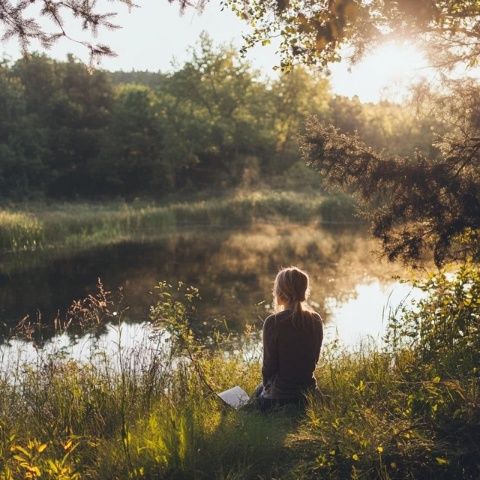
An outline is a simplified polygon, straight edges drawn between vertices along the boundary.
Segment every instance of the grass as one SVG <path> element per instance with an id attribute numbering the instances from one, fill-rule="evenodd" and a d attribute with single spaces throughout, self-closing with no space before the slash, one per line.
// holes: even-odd
<path id="1" fill-rule="evenodd" d="M 333 347 L 324 351 L 317 373 L 322 398 L 311 398 L 303 415 L 280 410 L 270 415 L 227 409 L 213 393 L 238 384 L 251 392 L 260 380 L 259 350 L 239 351 L 225 350 L 226 337 L 215 337 L 217 342 L 198 343 L 188 325 L 197 291 L 180 286 L 173 290 L 164 283 L 157 288 L 158 301 L 151 311 L 151 330 L 146 340 L 126 350 L 119 342 L 118 350 L 108 357 L 99 345 L 81 362 L 72 360 L 61 351 L 39 350 L 37 360 L 4 373 L 0 382 L 0 479 L 119 479 L 136 478 L 159 479 L 346 479 L 449 479 L 453 478 L 476 479 L 480 473 L 480 405 L 478 373 L 459 369 L 438 357 L 426 363 L 416 347 L 384 351 L 364 348 L 353 354 Z M 92 333 L 106 320 L 121 317 L 112 313 L 116 306 L 101 288 L 99 293 L 76 305 L 70 314 L 70 319 Z M 427 313 L 438 307 L 441 297 L 423 301 L 418 307 Z M 462 315 L 478 314 L 478 306 L 469 301 Z M 452 355 L 460 355 L 468 347 L 464 344 L 461 351 L 454 348 Z M 432 288 L 438 289 L 438 280 Z"/>
<path id="2" fill-rule="evenodd" d="M 343 203 L 328 201 L 323 195 L 309 193 L 264 191 L 254 192 L 239 191 L 220 197 L 213 197 L 205 200 L 179 201 L 163 204 L 136 202 L 129 204 L 121 202 L 97 203 L 81 203 L 17 205 L 0 210 L 0 253 L 14 253 L 63 248 L 72 249 L 87 248 L 114 243 L 134 238 L 153 236 L 176 229 L 210 227 L 229 228 L 249 225 L 260 220 L 273 222 L 285 220 L 299 222 L 318 221 L 322 219 L 322 212 L 329 222 L 334 222 L 332 208 L 340 212 L 339 219 L 343 222 L 346 217 L 351 218 L 351 204 L 343 208 Z"/>

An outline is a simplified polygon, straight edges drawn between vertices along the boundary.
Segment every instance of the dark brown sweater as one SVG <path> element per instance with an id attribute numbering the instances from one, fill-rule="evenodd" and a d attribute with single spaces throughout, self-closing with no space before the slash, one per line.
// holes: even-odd
<path id="1" fill-rule="evenodd" d="M 323 329 L 321 317 L 316 313 L 304 315 L 303 319 L 294 322 L 290 309 L 270 316 L 265 320 L 263 328 L 263 364 L 262 371 L 264 390 L 264 398 L 283 399 L 297 398 L 310 388 L 316 388 L 316 381 L 313 374 L 318 360 L 323 339 Z"/>

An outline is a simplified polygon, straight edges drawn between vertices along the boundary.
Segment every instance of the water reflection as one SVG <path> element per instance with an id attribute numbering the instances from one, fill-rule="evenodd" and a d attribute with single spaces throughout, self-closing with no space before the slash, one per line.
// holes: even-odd
<path id="1" fill-rule="evenodd" d="M 378 336 L 382 327 L 383 309 L 393 287 L 400 299 L 408 287 L 392 283 L 392 275 L 401 273 L 401 269 L 376 259 L 375 245 L 364 232 L 348 230 L 344 231 L 323 230 L 312 226 L 286 225 L 278 226 L 262 224 L 235 231 L 181 233 L 154 241 L 128 243 L 57 258 L 41 266 L 32 267 L 27 264 L 15 273 L 9 275 L 0 287 L 0 321 L 5 324 L 4 332 L 26 314 L 35 317 L 36 311 L 41 311 L 44 320 L 54 318 L 58 312 L 62 313 L 74 299 L 83 297 L 94 290 L 98 276 L 108 289 L 123 288 L 124 303 L 130 307 L 125 317 L 126 324 L 142 324 L 148 317 L 148 309 L 154 300 L 151 291 L 156 282 L 165 279 L 172 283 L 179 280 L 198 287 L 202 298 L 197 310 L 196 329 L 207 335 L 216 324 L 227 322 L 230 328 L 240 332 L 248 322 L 259 328 L 268 311 L 273 279 L 279 268 L 294 264 L 309 271 L 312 282 L 312 302 L 329 324 L 328 328 L 346 343 L 351 344 L 364 335 Z M 107 344 L 110 334 L 108 328 L 103 334 Z M 136 338 L 132 330 L 126 330 L 126 335 Z M 397 296 L 390 296 L 390 303 L 394 305 Z M 55 340 L 69 344 L 69 338 Z"/>
<path id="2" fill-rule="evenodd" d="M 118 368 L 122 359 L 141 359 L 141 352 L 161 358 L 170 358 L 170 336 L 168 332 L 155 330 L 149 322 L 133 324 L 123 322 L 116 325 L 106 325 L 104 333 L 99 336 L 85 335 L 74 340 L 65 334 L 51 338 L 40 351 L 30 342 L 14 340 L 7 345 L 0 346 L 1 371 L 16 371 L 18 365 L 35 364 L 40 357 L 44 359 L 50 355 L 62 354 L 66 357 L 82 362 L 95 362 L 97 355 L 107 355 L 111 361 L 110 365 Z M 349 298 L 341 300 L 334 297 L 326 297 L 324 307 L 328 314 L 328 321 L 325 327 L 325 347 L 335 342 L 347 350 L 356 350 L 363 342 L 381 346 L 390 313 L 394 314 L 400 307 L 410 305 L 412 300 L 418 300 L 423 293 L 407 284 L 396 282 L 386 284 L 377 280 L 366 283 L 358 284 Z M 225 354 L 242 352 L 249 361 L 261 358 L 261 337 L 258 331 L 257 335 L 249 336 L 247 340 L 240 335 L 231 342 Z"/>
<path id="3" fill-rule="evenodd" d="M 39 362 L 43 362 L 51 356 L 58 358 L 59 356 L 84 363 L 97 363 L 97 356 L 108 356 L 109 365 L 120 372 L 120 362 L 133 361 L 140 359 L 145 360 L 142 356 L 142 352 L 149 355 L 154 355 L 159 358 L 168 358 L 170 354 L 170 335 L 165 331 L 154 330 L 151 324 L 145 322 L 136 324 L 130 324 L 123 322 L 119 324 L 105 326 L 105 332 L 102 336 L 85 335 L 74 340 L 66 334 L 56 335 L 39 348 L 35 343 L 14 339 L 0 346 L 1 371 L 5 373 L 18 371 L 18 366 L 29 365 L 34 365 Z"/>
<path id="4" fill-rule="evenodd" d="M 399 282 L 391 283 L 382 283 L 377 280 L 368 283 L 358 284 L 355 288 L 355 292 L 351 299 L 344 301 L 340 301 L 336 298 L 326 298 L 324 307 L 330 312 L 329 321 L 326 327 L 326 343 L 337 340 L 348 348 L 353 348 L 366 341 L 381 346 L 386 330 L 390 316 L 395 315 L 402 306 L 410 306 L 412 301 L 420 299 L 421 291 L 408 284 Z"/>

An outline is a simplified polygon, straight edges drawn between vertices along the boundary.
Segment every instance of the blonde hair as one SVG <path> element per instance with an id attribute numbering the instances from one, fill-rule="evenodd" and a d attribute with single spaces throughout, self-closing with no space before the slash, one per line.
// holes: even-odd
<path id="1" fill-rule="evenodd" d="M 304 313 L 312 314 L 311 309 L 304 303 L 308 298 L 310 293 L 309 282 L 309 277 L 306 272 L 293 266 L 279 271 L 275 279 L 273 290 L 274 308 L 275 312 L 281 311 L 286 307 L 292 310 L 292 315 L 294 320 L 298 321 L 303 318 Z"/>

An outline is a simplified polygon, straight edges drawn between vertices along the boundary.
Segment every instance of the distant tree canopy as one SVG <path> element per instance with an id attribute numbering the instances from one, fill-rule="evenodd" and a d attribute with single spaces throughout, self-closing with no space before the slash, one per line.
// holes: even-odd
<path id="1" fill-rule="evenodd" d="M 255 184 L 259 182 L 305 188 L 309 185 L 320 187 L 322 179 L 307 171 L 300 160 L 298 148 L 298 133 L 303 131 L 306 119 L 314 115 L 326 124 L 333 124 L 344 133 L 358 132 L 369 144 L 393 154 L 412 153 L 416 148 L 430 156 L 434 132 L 441 132 L 444 124 L 423 111 L 416 114 L 415 105 L 397 105 L 392 103 L 362 104 L 358 100 L 335 96 L 330 93 L 328 81 L 323 77 L 313 76 L 301 68 L 272 80 L 265 80 L 229 46 L 217 47 L 204 35 L 188 61 L 172 73 L 91 71 L 71 56 L 64 62 L 57 62 L 43 55 L 35 54 L 14 63 L 2 62 L 0 69 L 0 198 L 20 198 L 41 196 L 67 198 L 78 197 L 84 198 L 152 196 L 157 197 L 172 192 Z"/>

